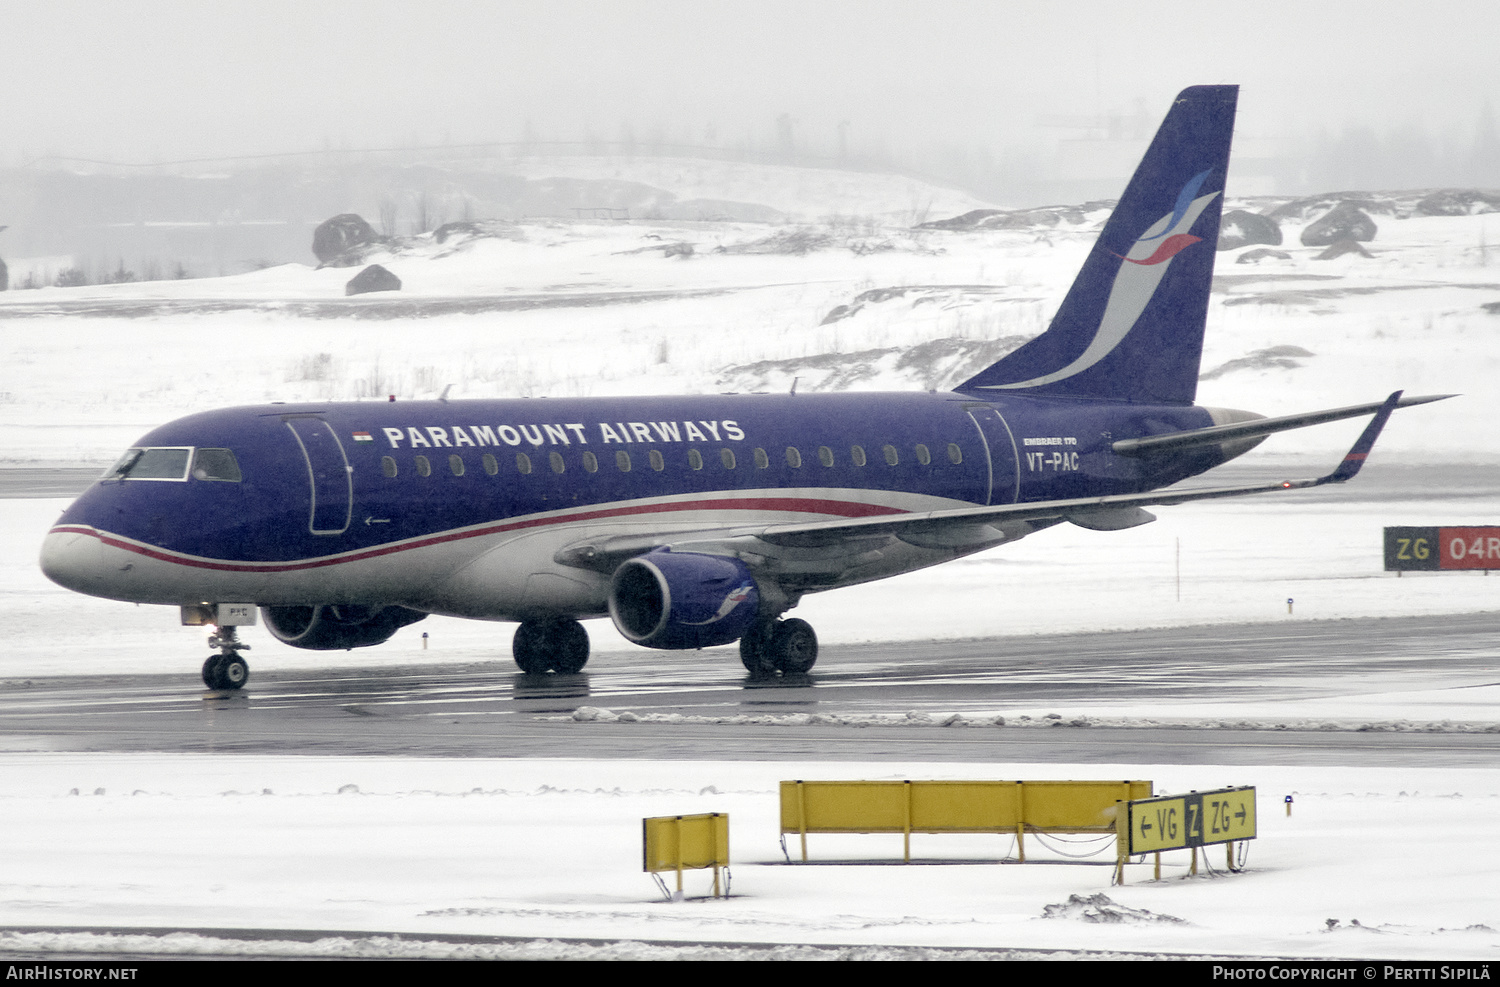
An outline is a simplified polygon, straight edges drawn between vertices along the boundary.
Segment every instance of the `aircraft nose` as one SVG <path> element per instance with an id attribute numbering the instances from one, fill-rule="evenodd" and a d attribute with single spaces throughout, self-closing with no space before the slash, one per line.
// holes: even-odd
<path id="1" fill-rule="evenodd" d="M 96 596 L 103 582 L 105 561 L 102 542 L 95 535 L 73 531 L 53 530 L 45 536 L 40 557 L 40 565 L 44 574 L 54 582 L 68 589 Z"/>

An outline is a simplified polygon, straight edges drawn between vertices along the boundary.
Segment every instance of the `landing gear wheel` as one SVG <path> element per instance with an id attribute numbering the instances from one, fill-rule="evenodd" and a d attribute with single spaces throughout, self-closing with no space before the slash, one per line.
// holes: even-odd
<path id="1" fill-rule="evenodd" d="M 776 668 L 768 653 L 771 639 L 776 625 L 771 622 L 762 622 L 755 625 L 740 638 L 739 647 L 741 659 L 746 669 L 753 678 L 763 678 L 773 674 Z"/>
<path id="2" fill-rule="evenodd" d="M 742 662 L 752 677 L 767 677 L 778 671 L 785 675 L 804 675 L 813 667 L 817 658 L 817 639 L 813 628 L 804 620 L 793 618 L 782 621 L 760 623 L 740 638 L 740 650 Z"/>
<path id="3" fill-rule="evenodd" d="M 237 655 L 221 658 L 218 671 L 219 677 L 222 684 L 221 688 L 235 690 L 242 688 L 248 680 L 249 672 L 247 661 Z"/>
<path id="4" fill-rule="evenodd" d="M 216 690 L 236 690 L 242 688 L 248 680 L 249 674 L 247 661 L 237 655 L 212 655 L 205 661 L 202 671 L 203 680 L 208 688 Z"/>
<path id="5" fill-rule="evenodd" d="M 817 659 L 818 648 L 816 635 L 810 624 L 798 617 L 779 622 L 771 636 L 768 654 L 775 667 L 785 675 L 805 675 L 814 665 Z"/>
<path id="6" fill-rule="evenodd" d="M 575 674 L 583 669 L 589 657 L 590 645 L 587 632 L 577 620 L 565 618 L 552 620 L 523 622 L 517 630 L 513 642 L 513 657 L 522 672 L 529 675 L 539 675 L 551 671 L 561 674 Z"/>
<path id="7" fill-rule="evenodd" d="M 219 628 L 209 639 L 209 646 L 220 648 L 220 653 L 209 657 L 203 665 L 202 676 L 206 686 L 211 689 L 224 691 L 239 690 L 248 680 L 249 672 L 247 663 L 238 653 L 251 647 L 238 639 L 236 626 L 226 625 Z"/>

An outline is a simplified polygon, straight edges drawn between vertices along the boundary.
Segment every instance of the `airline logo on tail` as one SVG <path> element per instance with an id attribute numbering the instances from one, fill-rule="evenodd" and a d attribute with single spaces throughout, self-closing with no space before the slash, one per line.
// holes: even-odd
<path id="1" fill-rule="evenodd" d="M 1192 177 L 1179 192 L 1173 210 L 1148 228 L 1124 255 L 1113 254 L 1124 261 L 1116 275 L 1096 334 L 1084 352 L 1065 367 L 1038 377 L 1010 384 L 986 385 L 986 389 L 1012 389 L 1040 386 L 1069 378 L 1095 365 L 1112 351 L 1133 328 L 1162 281 L 1174 256 L 1202 239 L 1188 233 L 1203 211 L 1220 193 L 1216 191 L 1200 197 L 1197 193 L 1211 172 L 1206 170 Z"/>

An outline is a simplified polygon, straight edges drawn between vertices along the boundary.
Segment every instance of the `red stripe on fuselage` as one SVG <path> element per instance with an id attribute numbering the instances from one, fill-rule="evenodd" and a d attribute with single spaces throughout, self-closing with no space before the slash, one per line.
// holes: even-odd
<path id="1" fill-rule="evenodd" d="M 126 541 L 88 526 L 66 525 L 55 527 L 48 533 L 71 533 L 91 535 L 100 539 L 102 543 L 154 559 L 191 567 L 221 571 L 271 573 L 298 571 L 354 562 L 424 547 L 512 531 L 578 522 L 649 514 L 707 510 L 776 511 L 827 515 L 851 518 L 909 513 L 901 509 L 859 502 L 779 497 L 751 497 L 706 501 L 684 501 L 628 506 L 504 522 L 472 529 L 416 538 L 400 543 L 359 550 L 345 554 L 295 562 L 239 563 L 187 557 Z"/>

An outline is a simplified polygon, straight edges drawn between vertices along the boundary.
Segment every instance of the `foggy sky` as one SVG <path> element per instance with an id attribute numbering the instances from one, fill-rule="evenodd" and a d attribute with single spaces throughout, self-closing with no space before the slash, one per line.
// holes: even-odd
<path id="1" fill-rule="evenodd" d="M 47 154 L 135 162 L 320 149 L 515 140 L 527 132 L 543 139 L 617 138 L 625 127 L 690 142 L 766 140 L 782 113 L 808 145 L 828 146 L 842 121 L 853 146 L 922 152 L 946 146 L 987 149 L 997 156 L 1056 138 L 1046 118 L 1144 110 L 1156 124 L 1179 88 L 1196 83 L 1241 83 L 1239 138 L 1334 140 L 1356 128 L 1449 144 L 1471 141 L 1486 103 L 1500 113 L 1500 4 L 1179 0 L 1043 3 L 984 0 L 721 0 L 462 2 L 458 0 L 256 0 L 252 2 L 0 0 L 0 165 L 13 166 Z"/>

